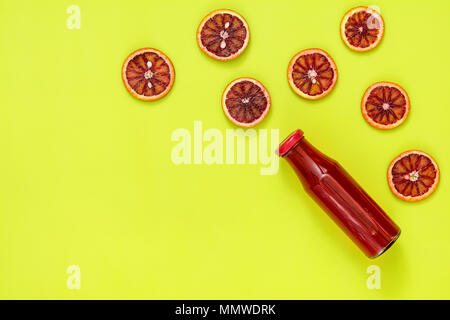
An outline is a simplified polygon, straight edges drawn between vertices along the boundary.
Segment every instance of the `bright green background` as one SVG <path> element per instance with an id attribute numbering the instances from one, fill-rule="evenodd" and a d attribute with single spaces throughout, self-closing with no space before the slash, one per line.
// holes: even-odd
<path id="1" fill-rule="evenodd" d="M 255 298 L 295 299 L 310 298 L 450 298 L 450 218 L 448 178 L 450 150 L 449 108 L 448 97 L 450 62 L 448 1 L 283 1 L 147 1 L 78 0 L 74 1 L 0 1 L 0 62 L 1 70 L 0 147 L 0 298 Z M 403 229 L 401 238 L 386 254 L 373 261 L 366 258 L 304 192 L 293 172 L 282 159 L 278 175 L 260 176 L 260 165 L 174 165 L 171 161 L 171 133 L 178 128 L 193 130 L 193 120 L 203 120 L 203 128 L 235 128 L 222 114 L 220 99 L 223 89 L 232 79 L 247 75 L 262 81 L 273 99 L 272 111 L 257 128 L 280 128 L 280 140 L 296 128 L 302 128 L 311 142 L 343 165 Z M 132 50 L 147 46 L 159 48 L 171 58 L 177 72 L 173 90 L 162 100 L 147 103 L 136 100 L 124 89 L 120 75 L 121 63 Z M 386 183 L 386 167 L 397 154 L 416 147 L 433 155 L 440 165 L 442 180 L 435 194 L 421 203 L 408 203 L 395 199 Z M 251 42 L 242 56 L 232 62 L 218 62 L 201 53 L 195 41 L 196 28 L 204 15 L 217 8 L 232 8 L 246 17 L 251 29 Z M 339 68 L 339 83 L 328 97 L 312 103 L 293 94 L 285 78 L 288 61 L 299 50 L 316 46 L 329 52 Z M 385 132 L 371 128 L 362 118 L 359 105 L 364 91 L 373 82 L 386 80 L 399 83 L 408 91 L 412 106 L 408 120 L 397 129 Z M 339 37 L 339 23 L 346 10 L 358 5 L 379 5 L 387 28 L 381 45 L 371 52 L 358 54 L 347 49 Z M 381 290 L 366 289 L 366 268 L 373 263 L 381 267 Z M 66 8 L 72 3 L 81 7 L 81 30 L 68 30 Z M 81 267 L 81 290 L 66 289 L 68 264 Z"/>

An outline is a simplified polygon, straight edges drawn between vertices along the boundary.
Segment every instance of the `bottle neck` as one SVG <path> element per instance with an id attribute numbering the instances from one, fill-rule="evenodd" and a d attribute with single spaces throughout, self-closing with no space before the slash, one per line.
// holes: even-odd
<path id="1" fill-rule="evenodd" d="M 321 176 L 328 171 L 329 165 L 332 160 L 318 150 L 303 137 L 284 157 L 295 171 L 304 186 L 307 187 L 317 183 Z"/>

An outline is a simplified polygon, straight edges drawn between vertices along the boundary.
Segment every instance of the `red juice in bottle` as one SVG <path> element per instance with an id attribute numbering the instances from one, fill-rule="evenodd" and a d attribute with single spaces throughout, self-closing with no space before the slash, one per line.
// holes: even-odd
<path id="1" fill-rule="evenodd" d="M 374 258 L 380 255 L 388 249 L 400 235 L 401 230 L 345 170 L 334 160 L 326 156 L 309 143 L 305 138 L 301 130 L 296 130 L 280 144 L 278 151 L 279 156 L 287 160 L 298 176 L 305 190 L 335 222 L 369 258 Z"/>

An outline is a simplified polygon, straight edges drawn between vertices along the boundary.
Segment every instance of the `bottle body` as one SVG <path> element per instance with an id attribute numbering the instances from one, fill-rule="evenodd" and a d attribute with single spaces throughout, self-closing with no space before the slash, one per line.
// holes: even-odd
<path id="1" fill-rule="evenodd" d="M 400 229 L 387 215 L 380 207 L 336 161 L 326 156 L 309 143 L 302 134 L 301 138 L 280 156 L 286 159 L 295 171 L 305 190 L 369 258 L 375 258 L 384 252 L 400 235 Z"/>

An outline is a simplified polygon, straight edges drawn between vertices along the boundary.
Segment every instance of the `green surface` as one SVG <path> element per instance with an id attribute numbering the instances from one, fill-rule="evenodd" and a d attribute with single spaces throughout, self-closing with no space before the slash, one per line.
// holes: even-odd
<path id="1" fill-rule="evenodd" d="M 450 150 L 448 84 L 450 47 L 447 40 L 450 30 L 449 1 L 379 1 L 372 3 L 353 1 L 99 1 L 0 1 L 0 63 L 2 68 L 0 106 L 0 298 L 253 298 L 297 299 L 304 298 L 450 298 L 450 222 L 448 173 Z M 282 159 L 278 175 L 260 176 L 260 165 L 176 165 L 171 161 L 172 131 L 183 127 L 193 132 L 194 120 L 202 120 L 204 129 L 217 128 L 222 132 L 234 126 L 222 114 L 220 100 L 223 90 L 231 80 L 243 76 L 255 77 L 267 87 L 273 102 L 269 115 L 257 128 L 280 129 L 280 139 L 300 127 L 315 146 L 339 161 L 402 228 L 401 238 L 386 254 L 375 260 L 367 259 L 304 192 L 293 172 Z M 142 47 L 157 47 L 170 57 L 176 69 L 175 83 L 170 94 L 156 102 L 139 102 L 126 91 L 120 77 L 121 66 L 128 53 Z M 431 198 L 419 203 L 407 203 L 394 198 L 386 183 L 386 167 L 395 156 L 408 149 L 420 149 L 432 155 L 441 166 L 441 183 Z M 229 62 L 217 62 L 199 51 L 195 38 L 197 26 L 206 13 L 219 8 L 232 8 L 245 17 L 251 29 L 251 42 L 241 57 Z M 307 101 L 295 95 L 287 84 L 286 71 L 290 58 L 300 50 L 312 47 L 323 48 L 335 59 L 340 77 L 331 95 L 318 101 Z M 384 132 L 370 127 L 360 114 L 360 100 L 367 86 L 377 81 L 392 81 L 402 85 L 411 98 L 411 112 L 405 123 L 393 130 Z M 339 22 L 347 10 L 358 5 L 378 5 L 386 24 L 386 33 L 379 47 L 369 53 L 354 53 L 340 41 Z M 373 263 L 381 268 L 381 290 L 368 290 L 366 268 Z M 68 30 L 66 8 L 73 3 L 81 7 L 81 29 Z M 81 267 L 81 290 L 69 290 L 66 286 L 68 265 Z"/>

